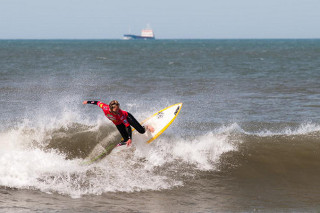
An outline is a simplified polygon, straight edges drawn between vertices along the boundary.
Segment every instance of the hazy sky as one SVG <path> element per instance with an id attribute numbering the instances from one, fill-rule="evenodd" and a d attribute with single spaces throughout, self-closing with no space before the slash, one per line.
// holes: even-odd
<path id="1" fill-rule="evenodd" d="M 152 27 L 157 38 L 320 38 L 320 0 L 199 0 L 164 0 L 158 1 L 146 0 L 40 0 L 0 0 L 0 39 L 52 39 L 56 38 L 79 39 L 91 38 L 96 39 L 121 39 L 123 34 L 129 33 L 138 34 L 148 23 Z"/>

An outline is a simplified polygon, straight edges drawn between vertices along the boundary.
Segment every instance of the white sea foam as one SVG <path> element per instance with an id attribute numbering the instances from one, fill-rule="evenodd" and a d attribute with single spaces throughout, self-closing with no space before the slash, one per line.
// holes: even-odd
<path id="1" fill-rule="evenodd" d="M 50 149 L 46 149 L 46 145 L 51 141 L 50 133 L 61 128 L 67 128 L 74 123 L 81 121 L 71 112 L 66 112 L 59 118 L 44 119 L 33 122 L 26 120 L 17 127 L 11 129 L 0 133 L 0 185 L 7 187 L 34 189 L 50 193 L 56 192 L 74 197 L 78 197 L 87 194 L 100 194 L 105 192 L 122 191 L 126 192 L 144 190 L 157 190 L 172 187 L 183 183 L 180 181 L 171 180 L 164 176 L 149 173 L 140 165 L 132 159 L 132 150 L 135 148 L 127 149 L 115 155 L 110 155 L 98 163 L 88 166 L 82 166 L 83 159 L 66 160 L 66 156 L 57 150 Z M 96 126 L 90 130 L 95 131 L 102 122 L 96 120 Z"/>
<path id="2" fill-rule="evenodd" d="M 173 139 L 169 140 L 160 138 L 154 143 L 147 146 L 142 146 L 137 149 L 135 153 L 136 157 L 140 157 L 146 159 L 148 163 L 144 166 L 148 169 L 158 166 L 162 166 L 169 163 L 177 163 L 177 171 L 182 163 L 195 166 L 198 170 L 210 170 L 215 169 L 215 166 L 218 162 L 221 155 L 226 152 L 237 149 L 236 147 L 229 142 L 229 134 L 224 134 L 218 135 L 210 132 L 200 136 L 198 136 L 193 139 Z"/>
<path id="3" fill-rule="evenodd" d="M 91 194 L 98 194 L 118 191 L 129 192 L 145 190 L 156 190 L 167 189 L 185 184 L 182 176 L 171 176 L 170 172 L 173 171 L 187 175 L 184 168 L 188 168 L 189 175 L 195 174 L 194 170 L 215 170 L 222 154 L 237 149 L 233 142 L 234 132 L 264 136 L 283 134 L 287 135 L 298 134 L 306 134 L 316 131 L 320 131 L 319 125 L 309 123 L 303 124 L 296 128 L 287 128 L 274 132 L 268 130 L 257 132 L 246 132 L 236 123 L 218 128 L 204 134 L 182 139 L 179 135 L 169 136 L 165 134 L 149 145 L 135 140 L 132 147 L 128 148 L 124 146 L 117 149 L 100 161 L 88 166 L 81 165 L 82 159 L 67 160 L 65 154 L 57 150 L 45 148 L 51 139 L 50 133 L 55 130 L 63 128 L 67 129 L 75 123 L 89 125 L 87 131 L 97 131 L 100 125 L 107 121 L 98 119 L 94 121 L 85 119 L 72 111 L 65 110 L 59 117 L 45 117 L 39 116 L 33 120 L 25 120 L 18 126 L 0 133 L 0 186 L 33 189 L 49 193 L 58 193 L 76 197 Z"/>
<path id="4" fill-rule="evenodd" d="M 58 193 L 68 195 L 74 197 L 79 197 L 88 194 L 97 194 L 120 191 L 127 192 L 146 190 L 158 190 L 171 188 L 175 186 L 183 185 L 183 179 L 173 179 L 164 172 L 157 175 L 156 168 L 163 166 L 163 170 L 166 170 L 165 164 L 170 163 L 177 163 L 177 172 L 182 164 L 195 166 L 195 168 L 202 170 L 214 169 L 214 165 L 218 160 L 220 155 L 225 152 L 234 148 L 228 143 L 228 135 L 216 135 L 211 132 L 195 138 L 191 140 L 187 139 L 175 139 L 180 137 L 169 138 L 164 136 L 151 144 L 142 144 L 136 141 L 133 147 L 128 148 L 124 146 L 116 150 L 99 162 L 88 166 L 81 165 L 82 159 L 78 159 L 66 160 L 66 156 L 58 150 L 50 149 L 45 148 L 50 140 L 50 134 L 54 129 L 65 128 L 75 122 L 79 122 L 78 118 L 72 114 L 63 114 L 60 119 L 50 119 L 40 122 L 30 122 L 27 120 L 18 127 L 1 133 L 0 138 L 1 153 L 0 158 L 0 185 L 8 187 L 34 189 L 49 193 Z M 101 122 L 96 122 L 98 126 Z"/>
<path id="5" fill-rule="evenodd" d="M 284 136 L 301 135 L 306 135 L 311 133 L 318 132 L 320 131 L 320 125 L 312 123 L 303 123 L 296 127 L 285 127 L 281 129 L 281 128 L 275 131 L 269 130 L 263 130 L 258 132 L 250 133 L 246 133 L 249 134 L 253 134 L 262 137 L 277 136 L 286 135 Z"/>
<path id="6" fill-rule="evenodd" d="M 279 127 L 278 129 L 274 130 L 266 129 L 268 128 L 258 131 L 252 131 L 244 130 L 239 124 L 235 123 L 228 125 L 223 125 L 213 131 L 215 134 L 232 133 L 232 132 L 236 133 L 240 133 L 248 135 L 253 135 L 261 137 L 277 136 L 281 136 L 281 135 L 285 136 L 296 135 L 306 135 L 311 133 L 318 132 L 320 131 L 320 125 L 313 123 L 305 122 L 307 123 L 303 123 L 296 127 L 292 127 L 288 126 L 284 127 Z"/>

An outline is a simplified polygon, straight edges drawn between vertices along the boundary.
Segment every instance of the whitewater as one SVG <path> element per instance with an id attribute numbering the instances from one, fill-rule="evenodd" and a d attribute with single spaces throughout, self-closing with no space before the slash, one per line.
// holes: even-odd
<path id="1" fill-rule="evenodd" d="M 315 133 L 319 134 L 320 126 L 309 123 L 303 124 L 296 128 L 285 128 L 277 132 L 272 132 L 265 130 L 258 132 L 246 132 L 236 122 L 227 126 L 224 125 L 202 135 L 184 138 L 169 134 L 159 138 L 155 143 L 147 144 L 134 144 L 131 148 L 124 147 L 118 148 L 99 162 L 89 165 L 83 165 L 83 152 L 73 153 L 68 149 L 68 145 L 52 148 L 51 142 L 59 140 L 67 144 L 82 134 L 82 138 L 94 137 L 91 142 L 96 144 L 100 142 L 94 135 L 104 134 L 100 131 L 109 131 L 111 137 L 106 137 L 110 142 L 120 140 L 116 130 L 108 120 L 104 119 L 88 122 L 83 122 L 79 114 L 72 112 L 66 112 L 59 118 L 49 118 L 45 125 L 41 122 L 26 120 L 14 128 L 1 132 L 0 182 L 2 186 L 23 189 L 39 190 L 46 193 L 58 193 L 78 198 L 84 195 L 98 195 L 109 192 L 132 192 L 136 191 L 169 189 L 174 187 L 183 185 L 185 177 L 194 177 L 198 171 L 215 171 L 221 155 L 231 151 L 236 151 L 238 146 L 243 142 L 242 136 L 268 137 L 277 136 L 285 137 L 309 135 Z M 79 147 L 73 145 L 73 149 L 84 149 L 79 141 Z"/>

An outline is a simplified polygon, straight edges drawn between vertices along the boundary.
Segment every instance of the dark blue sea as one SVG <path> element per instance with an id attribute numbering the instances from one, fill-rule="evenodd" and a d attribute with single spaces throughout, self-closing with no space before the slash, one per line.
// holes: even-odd
<path id="1" fill-rule="evenodd" d="M 101 40 L 0 40 L 0 212 L 255 212 L 320 212 L 320 40 L 165 40 L 143 41 Z M 152 143 L 137 147 L 134 141 L 131 147 L 114 150 L 101 160 L 89 165 L 81 164 L 98 144 L 114 143 L 121 139 L 115 127 L 97 106 L 81 104 L 85 100 L 98 100 L 108 103 L 112 100 L 118 100 L 122 109 L 128 111 L 141 121 L 163 108 L 181 102 L 183 106 L 178 117 L 166 131 Z"/>

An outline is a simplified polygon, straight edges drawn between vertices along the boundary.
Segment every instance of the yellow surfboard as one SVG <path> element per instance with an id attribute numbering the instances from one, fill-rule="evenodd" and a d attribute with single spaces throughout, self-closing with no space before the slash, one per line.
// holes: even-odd
<path id="1" fill-rule="evenodd" d="M 154 128 L 154 132 L 153 133 L 149 132 L 146 132 L 146 133 L 142 135 L 137 135 L 140 133 L 134 132 L 133 137 L 133 142 L 135 137 L 139 136 L 144 137 L 146 142 L 150 143 L 162 134 L 172 123 L 178 115 L 182 107 L 182 103 L 177 103 L 159 111 L 148 118 L 141 123 L 143 125 L 150 125 Z"/>
<path id="2" fill-rule="evenodd" d="M 154 128 L 154 132 L 147 131 L 146 133 L 142 134 L 139 133 L 133 129 L 133 133 L 132 138 L 134 144 L 136 140 L 137 141 L 143 141 L 147 143 L 150 143 L 160 136 L 172 123 L 178 115 L 182 107 L 182 103 L 179 103 L 172 105 L 159 111 L 148 118 L 141 122 L 141 125 L 149 125 L 153 127 Z M 102 144 L 97 144 L 97 145 L 91 153 L 87 158 L 84 164 L 90 164 L 102 158 L 112 151 L 112 149 L 116 147 L 118 145 L 116 144 L 111 144 L 104 148 L 100 145 Z"/>

